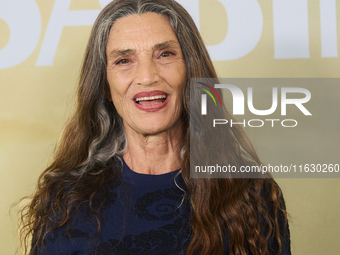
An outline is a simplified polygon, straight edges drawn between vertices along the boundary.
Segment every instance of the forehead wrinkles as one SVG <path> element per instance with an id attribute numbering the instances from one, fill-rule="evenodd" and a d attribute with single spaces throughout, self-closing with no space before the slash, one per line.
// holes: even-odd
<path id="1" fill-rule="evenodd" d="M 138 30 L 141 26 L 145 25 L 150 27 L 156 24 L 157 25 L 165 26 L 170 27 L 172 31 L 173 29 L 171 25 L 170 20 L 167 16 L 165 16 L 152 12 L 146 12 L 141 15 L 135 14 L 133 14 L 119 18 L 113 23 L 110 30 L 111 33 L 113 29 L 120 30 L 125 30 L 124 26 L 125 27 L 129 26 L 131 30 L 132 28 L 133 27 L 134 27 Z"/>
<path id="2" fill-rule="evenodd" d="M 116 44 L 117 48 L 126 49 L 128 49 L 134 51 L 135 53 L 152 52 L 154 48 L 154 45 L 158 43 L 152 40 L 143 40 L 142 38 L 138 38 L 138 39 L 131 40 L 127 40 L 125 43 L 121 44 L 120 45 Z"/>
<path id="3" fill-rule="evenodd" d="M 157 44 L 167 41 L 172 41 L 177 42 L 177 38 L 173 31 L 171 31 L 165 27 L 163 29 L 158 27 L 148 26 L 147 28 L 143 27 L 136 29 L 126 29 L 119 31 L 115 30 L 111 31 L 109 38 L 108 43 L 114 44 L 118 46 L 123 45 L 130 44 L 134 44 L 135 47 L 142 46 L 147 46 L 150 48 Z"/>
<path id="4" fill-rule="evenodd" d="M 134 15 L 128 16 L 117 20 L 112 27 L 107 46 L 107 54 L 110 55 L 118 53 L 119 55 L 126 54 L 147 52 L 168 47 L 175 48 L 180 48 L 177 38 L 170 24 L 168 19 L 158 14 L 151 13 L 147 13 L 140 16 Z"/>
<path id="5" fill-rule="evenodd" d="M 149 38 L 150 36 L 155 37 L 166 34 L 170 36 L 174 35 L 173 29 L 168 19 L 158 14 L 152 13 L 146 13 L 142 15 L 130 15 L 119 19 L 115 22 L 111 28 L 110 33 L 115 35 L 132 39 L 138 36 Z"/>

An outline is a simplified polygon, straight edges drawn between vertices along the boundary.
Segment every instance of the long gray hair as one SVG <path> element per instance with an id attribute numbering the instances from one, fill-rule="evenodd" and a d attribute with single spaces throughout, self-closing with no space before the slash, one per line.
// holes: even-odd
<path id="1" fill-rule="evenodd" d="M 98 17 L 94 25 L 86 51 L 80 77 L 76 112 L 67 124 L 51 165 L 40 175 L 36 191 L 31 198 L 31 203 L 21 210 L 21 239 L 27 253 L 29 247 L 29 236 L 34 233 L 34 246 L 30 248 L 30 255 L 41 245 L 49 232 L 68 223 L 71 218 L 72 210 L 76 204 L 87 202 L 97 220 L 99 233 L 101 226 L 99 215 L 100 209 L 106 198 L 100 196 L 100 204 L 96 209 L 91 206 L 100 190 L 114 178 L 118 178 L 121 166 L 116 163 L 125 150 L 127 142 L 122 120 L 112 103 L 106 97 L 108 93 L 106 47 L 112 26 L 117 19 L 131 15 L 141 15 L 147 12 L 153 12 L 167 17 L 178 39 L 186 65 L 186 82 L 183 93 L 183 110 L 182 115 L 184 126 L 184 153 L 181 172 L 188 190 L 187 194 L 190 201 L 192 234 L 187 251 L 188 255 L 198 251 L 203 255 L 221 255 L 223 250 L 223 233 L 229 233 L 229 254 L 268 254 L 268 239 L 273 235 L 278 244 L 278 255 L 282 246 L 278 223 L 279 213 L 283 214 L 283 219 L 287 218 L 283 208 L 280 190 L 272 179 L 210 179 L 190 178 L 190 147 L 189 114 L 190 78 L 216 78 L 216 72 L 195 23 L 183 7 L 172 0 L 116 0 L 107 5 Z M 228 161 L 238 166 L 260 162 L 253 148 L 242 131 L 237 126 L 232 130 L 228 130 L 222 140 L 220 151 L 224 151 Z M 56 223 L 48 216 L 55 213 L 62 216 Z M 262 194 L 263 186 L 269 193 L 265 198 Z M 275 215 L 268 214 L 268 202 Z M 198 129 L 193 131 L 200 135 L 203 131 Z M 264 225 L 259 222 L 259 214 Z"/>

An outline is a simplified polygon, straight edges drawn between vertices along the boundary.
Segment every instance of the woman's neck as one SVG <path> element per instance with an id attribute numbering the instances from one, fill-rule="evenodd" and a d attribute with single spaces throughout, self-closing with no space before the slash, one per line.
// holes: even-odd
<path id="1" fill-rule="evenodd" d="M 124 160 L 130 169 L 138 173 L 157 175 L 166 173 L 177 170 L 181 167 L 181 161 L 180 152 L 183 146 L 183 127 L 180 120 L 175 126 L 166 131 L 156 134 L 149 135 L 139 134 L 130 128 L 129 127 L 125 127 L 127 139 L 127 148 L 123 156 Z"/>

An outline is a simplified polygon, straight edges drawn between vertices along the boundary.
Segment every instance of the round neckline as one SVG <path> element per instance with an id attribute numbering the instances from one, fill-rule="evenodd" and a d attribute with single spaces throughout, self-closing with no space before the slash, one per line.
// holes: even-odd
<path id="1" fill-rule="evenodd" d="M 130 169 L 124 160 L 122 156 L 121 158 L 123 165 L 123 176 L 124 180 L 129 182 L 136 183 L 154 183 L 156 182 L 161 184 L 169 181 L 173 181 L 175 176 L 182 170 L 178 169 L 167 173 L 156 175 L 140 173 L 138 173 Z"/>

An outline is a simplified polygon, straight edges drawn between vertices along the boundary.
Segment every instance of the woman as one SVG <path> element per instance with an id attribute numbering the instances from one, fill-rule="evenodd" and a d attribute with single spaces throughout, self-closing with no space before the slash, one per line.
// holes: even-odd
<path id="1" fill-rule="evenodd" d="M 214 254 L 290 254 L 288 224 L 280 189 L 272 179 L 201 179 L 190 178 L 189 165 L 189 78 L 216 78 L 216 73 L 198 31 L 189 15 L 179 4 L 171 0 L 118 0 L 112 2 L 101 12 L 94 25 L 86 52 L 79 85 L 77 110 L 67 125 L 53 162 L 39 178 L 38 186 L 31 202 L 22 212 L 22 235 L 27 254 Z M 226 134 L 228 145 L 226 149 L 227 160 L 235 165 L 260 164 L 255 152 L 240 129 L 232 128 Z M 33 234 L 32 243 L 28 238 Z"/>

